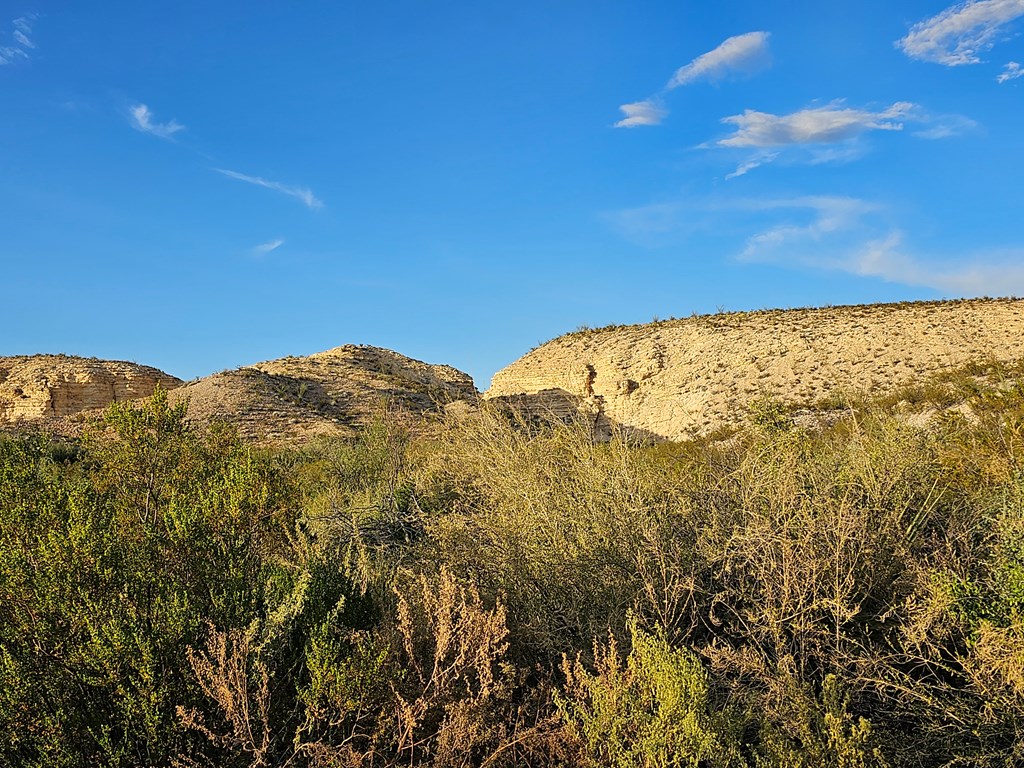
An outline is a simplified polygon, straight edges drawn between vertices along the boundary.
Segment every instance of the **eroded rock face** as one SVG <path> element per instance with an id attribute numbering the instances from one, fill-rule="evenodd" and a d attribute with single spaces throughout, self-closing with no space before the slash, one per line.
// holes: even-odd
<path id="1" fill-rule="evenodd" d="M 219 421 L 234 425 L 244 439 L 264 443 L 293 442 L 320 435 L 350 435 L 370 422 L 382 408 L 391 408 L 413 417 L 441 410 L 445 405 L 460 401 L 474 401 L 479 396 L 470 376 L 449 366 L 427 364 L 386 349 L 369 346 L 346 345 L 305 357 L 290 357 L 259 363 L 207 377 L 183 386 L 170 395 L 173 401 L 183 397 L 189 400 L 188 418 L 199 425 Z"/>
<path id="2" fill-rule="evenodd" d="M 679 440 L 700 437 L 744 422 L 749 402 L 765 395 L 789 404 L 810 406 L 843 393 L 889 392 L 938 371 L 976 361 L 1024 359 L 1024 300 L 981 299 L 722 314 L 574 333 L 549 341 L 496 374 L 484 398 L 499 398 L 539 418 L 574 403 L 580 412 L 592 415 L 598 428 L 617 423 L 629 431 L 657 439 Z"/>
<path id="3" fill-rule="evenodd" d="M 157 369 L 128 362 L 99 360 L 59 355 L 34 355 L 13 357 L 0 357 L 0 423 L 12 424 L 41 422 L 69 417 L 86 410 L 104 408 L 113 402 L 138 399 L 152 395 L 158 385 L 168 390 L 181 384 L 180 380 Z"/>

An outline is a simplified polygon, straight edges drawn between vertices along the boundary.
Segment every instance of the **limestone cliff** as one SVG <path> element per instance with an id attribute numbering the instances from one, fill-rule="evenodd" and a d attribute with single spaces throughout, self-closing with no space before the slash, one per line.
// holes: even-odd
<path id="1" fill-rule="evenodd" d="M 749 402 L 765 395 L 793 405 L 812 405 L 836 394 L 890 391 L 928 374 L 968 362 L 992 359 L 1006 361 L 1024 358 L 1024 299 L 968 300 L 731 313 L 571 333 L 548 342 L 497 373 L 484 397 L 502 399 L 533 415 L 561 415 L 577 409 L 593 416 L 598 425 L 616 424 L 646 437 L 675 440 L 699 437 L 742 422 Z"/>
<path id="2" fill-rule="evenodd" d="M 189 398 L 188 418 L 199 425 L 221 420 L 234 425 L 244 439 L 262 442 L 288 442 L 319 435 L 349 435 L 372 419 L 385 406 L 416 416 L 435 411 L 448 403 L 463 400 L 475 400 L 478 394 L 469 376 L 449 366 L 427 364 L 385 349 L 368 346 L 346 345 L 305 357 L 291 357 L 260 363 L 221 373 L 188 384 L 172 392 L 172 399 Z"/>
<path id="3" fill-rule="evenodd" d="M 112 402 L 138 399 L 152 395 L 158 385 L 169 390 L 181 384 L 180 380 L 157 369 L 128 362 L 102 360 L 61 355 L 35 355 L 31 356 L 0 357 L 0 424 L 38 423 L 73 416 L 86 410 L 104 408 Z"/>

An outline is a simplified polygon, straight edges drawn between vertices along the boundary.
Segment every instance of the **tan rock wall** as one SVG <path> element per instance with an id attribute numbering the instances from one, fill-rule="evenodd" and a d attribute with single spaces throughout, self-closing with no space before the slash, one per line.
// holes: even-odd
<path id="1" fill-rule="evenodd" d="M 520 407 L 544 411 L 544 399 L 530 397 L 559 390 L 567 397 L 579 398 L 587 409 L 625 427 L 660 438 L 676 440 L 700 436 L 743 421 L 748 403 L 760 396 L 770 396 L 791 404 L 812 404 L 835 393 L 891 390 L 939 370 L 983 359 L 1012 360 L 1024 357 L 1024 301 L 1020 300 L 971 300 L 722 314 L 570 334 L 546 343 L 496 374 L 485 397 L 518 401 Z"/>
<path id="2" fill-rule="evenodd" d="M 30 422 L 67 417 L 91 409 L 104 408 L 113 402 L 132 400 L 152 395 L 159 383 L 166 390 L 180 385 L 181 381 L 154 368 L 126 362 L 108 361 L 62 356 L 39 355 L 35 356 L 0 358 L 0 423 Z"/>

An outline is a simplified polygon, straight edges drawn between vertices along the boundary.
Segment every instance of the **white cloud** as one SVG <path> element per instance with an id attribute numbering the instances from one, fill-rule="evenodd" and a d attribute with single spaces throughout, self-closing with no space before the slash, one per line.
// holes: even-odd
<path id="1" fill-rule="evenodd" d="M 1018 78 L 1024 76 L 1024 70 L 1018 62 L 1014 61 L 1011 61 L 1006 64 L 1002 73 L 996 77 L 997 82 L 1001 84 Z"/>
<path id="2" fill-rule="evenodd" d="M 828 164 L 839 164 L 851 162 L 861 158 L 868 152 L 864 143 L 855 140 L 836 145 L 813 145 L 803 148 L 807 150 L 806 159 L 807 164 L 812 166 Z"/>
<path id="3" fill-rule="evenodd" d="M 11 35 L 14 44 L 8 45 L 0 45 L 0 66 L 9 64 L 18 59 L 29 59 L 29 51 L 36 47 L 30 36 L 32 32 L 32 25 L 37 17 L 35 14 L 28 14 L 17 18 L 12 21 L 13 31 Z"/>
<path id="4" fill-rule="evenodd" d="M 723 118 L 722 122 L 738 126 L 734 134 L 717 142 L 718 147 L 771 147 L 802 144 L 824 144 L 841 142 L 854 138 L 867 130 L 902 130 L 903 124 L 900 120 L 907 118 L 916 107 L 911 103 L 899 102 L 880 112 L 840 107 L 840 102 L 835 102 L 825 107 L 812 108 L 781 116 L 747 109 L 743 114 Z"/>
<path id="5" fill-rule="evenodd" d="M 621 105 L 619 109 L 626 116 L 613 125 L 617 128 L 627 128 L 660 124 L 669 112 L 662 104 L 662 98 L 667 92 L 700 80 L 717 80 L 732 74 L 751 74 L 767 66 L 770 60 L 768 49 L 769 32 L 756 31 L 728 38 L 716 48 L 695 58 L 689 63 L 677 69 L 669 81 L 659 92 L 648 99 Z"/>
<path id="6" fill-rule="evenodd" d="M 715 49 L 699 56 L 689 63 L 676 71 L 664 89 L 669 90 L 703 79 L 717 80 L 731 73 L 752 73 L 768 65 L 769 61 L 768 46 L 769 32 L 756 31 L 728 38 Z"/>
<path id="7" fill-rule="evenodd" d="M 913 132 L 914 136 L 926 139 L 934 140 L 957 137 L 978 129 L 978 123 L 972 119 L 959 115 L 940 115 L 938 116 L 926 116 L 922 118 L 922 122 L 930 126 Z"/>
<path id="8" fill-rule="evenodd" d="M 252 254 L 255 256 L 264 256 L 277 249 L 285 243 L 284 239 L 279 238 L 256 246 L 252 249 Z"/>
<path id="9" fill-rule="evenodd" d="M 958 136 L 976 129 L 979 125 L 969 118 L 959 115 L 935 115 L 912 103 L 899 102 L 879 111 L 846 107 L 841 100 L 822 107 L 807 108 L 787 115 L 779 115 L 751 110 L 724 118 L 721 122 L 735 126 L 735 131 L 729 136 L 700 146 L 750 152 L 725 179 L 732 179 L 777 159 L 782 163 L 814 165 L 850 162 L 863 156 L 870 148 L 859 137 L 870 131 L 903 131 L 906 125 L 916 125 L 913 136 L 925 139 L 940 139 Z"/>
<path id="10" fill-rule="evenodd" d="M 907 35 L 895 44 L 910 58 L 952 66 L 980 63 L 980 52 L 990 49 L 998 40 L 1001 27 L 1024 15 L 1024 0 L 970 0 L 947 8 L 935 16 L 915 24 Z"/>
<path id="11" fill-rule="evenodd" d="M 1020 295 L 1024 290 L 1024 252 L 998 255 L 993 259 L 973 256 L 955 263 L 927 261 L 909 254 L 903 248 L 903 232 L 895 231 L 881 239 L 870 241 L 847 262 L 847 271 L 860 275 L 880 278 L 889 282 L 933 288 L 957 295 Z"/>
<path id="12" fill-rule="evenodd" d="M 739 164 L 735 170 L 724 177 L 727 181 L 744 175 L 750 171 L 756 168 L 769 163 L 775 160 L 780 155 L 777 151 L 763 154 L 756 155 Z"/>
<path id="13" fill-rule="evenodd" d="M 653 99 L 621 105 L 619 108 L 626 117 L 615 123 L 613 127 L 632 127 L 659 124 L 667 114 L 667 110 Z"/>
<path id="14" fill-rule="evenodd" d="M 762 261 L 774 261 L 779 248 L 783 246 L 790 250 L 802 245 L 819 243 L 824 237 L 850 230 L 860 225 L 864 217 L 879 210 L 876 205 L 856 198 L 837 196 L 805 196 L 797 198 L 751 202 L 738 206 L 750 210 L 760 211 L 787 210 L 798 213 L 798 218 L 811 219 L 800 223 L 789 222 L 771 227 L 749 237 L 740 255 L 741 260 Z"/>
<path id="15" fill-rule="evenodd" d="M 904 246 L 904 233 L 884 221 L 885 208 L 856 198 L 820 196 L 751 203 L 745 207 L 759 211 L 773 210 L 788 211 L 789 221 L 758 232 L 747 239 L 740 255 L 740 260 L 789 264 L 848 273 L 908 285 L 926 287 L 958 295 L 1003 295 L 1024 293 L 1024 251 L 970 255 L 956 260 L 923 257 L 912 254 Z"/>
<path id="16" fill-rule="evenodd" d="M 949 295 L 1024 295 L 1024 248 L 978 251 L 952 255 L 940 252 L 925 253 L 906 246 L 904 234 L 893 218 L 893 211 L 879 203 L 854 197 L 821 195 L 784 198 L 679 199 L 605 214 L 606 219 L 621 235 L 643 247 L 693 252 L 691 237 L 701 234 L 738 233 L 741 238 L 734 254 L 738 261 L 841 273 L 934 289 Z"/>
<path id="17" fill-rule="evenodd" d="M 137 130 L 163 138 L 170 138 L 176 133 L 185 129 L 185 126 L 178 123 L 173 119 L 165 123 L 157 123 L 153 121 L 153 115 L 146 104 L 138 104 L 129 108 L 130 124 Z"/>
<path id="18" fill-rule="evenodd" d="M 318 209 L 323 207 L 323 202 L 316 197 L 309 188 L 287 185 L 279 182 L 271 181 L 229 170 L 217 168 L 216 171 L 228 177 L 273 190 L 298 199 L 311 209 Z"/>

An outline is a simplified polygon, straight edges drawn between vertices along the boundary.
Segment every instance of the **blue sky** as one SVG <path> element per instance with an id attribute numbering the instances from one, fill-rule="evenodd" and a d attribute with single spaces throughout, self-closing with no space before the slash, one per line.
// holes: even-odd
<path id="1" fill-rule="evenodd" d="M 302 355 L 350 342 L 373 344 L 468 371 L 484 389 L 492 373 L 546 339 L 576 328 L 719 311 L 981 295 L 1024 295 L 1024 140 L 1024 0 L 947 2 L 604 1 L 516 2 L 115 2 L 84 4 L 0 0 L 0 242 L 4 288 L 0 311 L 0 354 L 55 352 L 141 361 L 187 379 L 285 354 Z"/>

